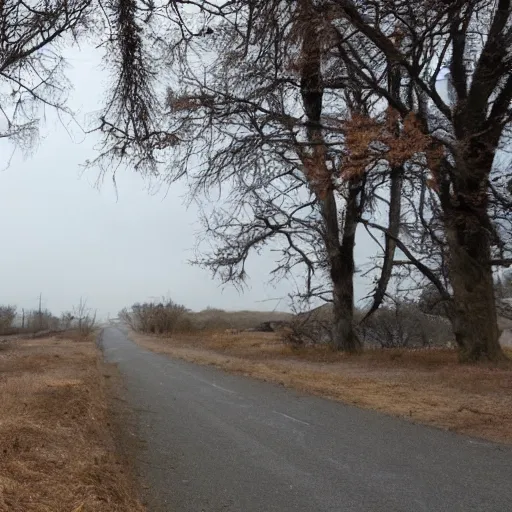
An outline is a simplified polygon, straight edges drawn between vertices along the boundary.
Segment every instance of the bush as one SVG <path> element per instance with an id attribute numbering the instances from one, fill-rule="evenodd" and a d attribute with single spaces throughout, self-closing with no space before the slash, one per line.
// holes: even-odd
<path id="1" fill-rule="evenodd" d="M 403 348 L 418 347 L 445 346 L 454 340 L 454 336 L 450 323 L 445 317 L 429 315 L 421 311 L 417 304 L 404 301 L 396 301 L 393 305 L 383 306 L 377 311 L 359 327 L 361 337 L 365 344 L 387 348 Z"/>
<path id="2" fill-rule="evenodd" d="M 296 314 L 287 324 L 283 330 L 281 336 L 282 340 L 293 348 L 297 348 L 321 344 L 328 344 L 332 342 L 333 329 L 332 331 L 333 324 L 332 305 L 325 305 L 313 310 Z"/>
<path id="3" fill-rule="evenodd" d="M 61 318 L 56 317 L 48 309 L 23 310 L 21 315 L 16 315 L 17 308 L 14 306 L 0 306 L 0 334 L 4 335 L 17 334 L 21 335 L 26 334 L 38 334 L 60 331 L 76 331 L 80 337 L 88 337 L 96 328 L 96 313 L 87 308 L 86 301 L 81 299 L 79 305 L 73 309 L 73 312 L 66 312 L 61 315 Z"/>
<path id="4" fill-rule="evenodd" d="M 430 315 L 422 312 L 418 304 L 413 302 L 394 300 L 393 304 L 384 305 L 366 320 L 362 322 L 365 315 L 364 311 L 354 310 L 354 321 L 356 332 L 365 345 L 384 348 L 403 348 L 439 346 L 445 346 L 454 341 L 454 337 L 450 322 L 445 317 Z M 288 324 L 287 328 L 283 330 L 281 337 L 284 343 L 294 348 L 322 344 L 329 344 L 332 340 L 333 312 L 331 304 L 327 304 L 307 312 L 298 313 Z"/>
<path id="5" fill-rule="evenodd" d="M 45 309 L 46 310 L 31 310 L 24 313 L 24 323 L 22 331 L 32 333 L 43 331 L 50 331 L 59 330 L 60 326 L 60 319 L 54 316 L 50 311 Z"/>
<path id="6" fill-rule="evenodd" d="M 71 319 L 71 325 L 78 330 L 79 335 L 85 338 L 92 334 L 96 328 L 96 312 L 93 313 L 91 309 L 88 308 L 86 299 L 80 298 L 79 304 L 73 308 L 73 313 L 67 313 L 64 318 L 67 320 Z"/>
<path id="7" fill-rule="evenodd" d="M 14 321 L 16 317 L 16 307 L 9 305 L 3 305 L 5 306 L 0 305 L 0 334 L 10 334 L 14 328 Z"/>
<path id="8" fill-rule="evenodd" d="M 130 311 L 125 309 L 119 313 L 120 318 L 130 326 L 134 330 L 145 333 L 160 334 L 171 334 L 178 331 L 191 330 L 192 326 L 191 319 L 187 316 L 188 310 L 183 306 L 169 300 L 165 303 L 137 303 L 132 306 Z"/>

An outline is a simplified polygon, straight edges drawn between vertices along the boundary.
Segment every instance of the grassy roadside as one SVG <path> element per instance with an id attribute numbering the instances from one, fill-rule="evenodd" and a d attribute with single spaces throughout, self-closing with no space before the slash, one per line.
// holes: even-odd
<path id="1" fill-rule="evenodd" d="M 269 381 L 343 402 L 466 434 L 500 442 L 512 443 L 512 364 L 499 367 L 458 365 L 455 352 L 448 350 L 373 350 L 359 356 L 348 356 L 320 348 L 293 350 L 283 345 L 274 333 L 209 334 L 200 339 L 196 336 L 181 336 L 170 339 L 131 333 L 132 339 L 147 349 L 200 364 L 213 365 L 228 371 Z"/>
<path id="2" fill-rule="evenodd" d="M 19 512 L 140 512 L 144 510 L 134 494 L 132 482 L 123 460 L 116 451 L 111 429 L 111 418 L 108 408 L 104 373 L 112 370 L 103 365 L 93 341 L 75 341 L 60 337 L 0 342 L 0 511 Z"/>

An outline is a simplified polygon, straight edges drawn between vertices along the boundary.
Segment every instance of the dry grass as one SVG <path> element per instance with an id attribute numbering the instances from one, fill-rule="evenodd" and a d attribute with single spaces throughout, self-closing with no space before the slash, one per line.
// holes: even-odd
<path id="1" fill-rule="evenodd" d="M 110 419 L 102 374 L 106 371 L 92 341 L 74 342 L 65 338 L 48 338 L 11 341 L 0 345 L 0 512 L 140 512 L 144 509 L 136 500 L 126 466 L 116 453 L 110 430 Z"/>
<path id="2" fill-rule="evenodd" d="M 267 312 L 259 311 L 227 311 L 210 308 L 199 312 L 192 312 L 187 314 L 195 328 L 210 330 L 208 329 L 220 330 L 229 328 L 241 330 L 253 328 L 265 322 L 269 322 L 290 321 L 294 316 L 290 313 L 271 311 Z"/>
<path id="3" fill-rule="evenodd" d="M 231 335 L 223 334 L 210 335 L 200 340 L 192 336 L 169 339 L 133 334 L 134 340 L 149 349 L 201 364 L 209 364 L 232 372 L 279 383 L 283 385 L 362 407 L 377 410 L 418 422 L 437 426 L 463 433 L 502 442 L 512 443 L 512 367 L 508 363 L 500 367 L 459 365 L 454 351 L 439 349 L 409 351 L 396 349 L 368 351 L 360 356 L 349 356 L 323 348 L 293 350 L 283 345 L 274 333 L 246 333 Z"/>

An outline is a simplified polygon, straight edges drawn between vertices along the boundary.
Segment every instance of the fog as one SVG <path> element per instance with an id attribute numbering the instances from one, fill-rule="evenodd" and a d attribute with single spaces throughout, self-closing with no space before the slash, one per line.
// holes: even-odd
<path id="1" fill-rule="evenodd" d="M 287 295 L 296 288 L 293 283 L 284 282 L 274 285 L 268 283 L 273 263 L 271 252 L 249 260 L 247 288 L 241 293 L 232 287 L 222 287 L 209 273 L 187 263 L 194 255 L 195 235 L 199 228 L 196 208 L 187 206 L 185 186 L 181 183 L 165 190 L 147 182 L 130 169 L 117 169 L 115 187 L 109 174 L 101 185 L 97 187 L 98 171 L 93 169 L 84 172 L 82 164 L 96 155 L 94 147 L 98 140 L 94 134 L 86 136 L 84 131 L 94 114 L 101 106 L 106 83 L 99 56 L 93 48 L 85 47 L 68 53 L 70 68 L 67 74 L 74 86 L 69 104 L 76 113 L 77 122 L 46 112 L 42 123 L 40 140 L 28 157 L 17 151 L 11 159 L 12 148 L 1 145 L 0 200 L 3 222 L 3 240 L 0 262 L 2 284 L 0 302 L 14 304 L 21 308 L 36 308 L 40 292 L 43 306 L 56 313 L 71 309 L 83 296 L 101 317 L 115 316 L 120 309 L 135 302 L 169 297 L 195 310 L 211 306 L 229 309 L 287 310 L 289 303 Z M 357 264 L 362 264 L 372 252 L 371 244 L 361 236 L 356 248 Z M 356 295 L 360 299 L 367 291 L 359 277 L 356 281 Z"/>

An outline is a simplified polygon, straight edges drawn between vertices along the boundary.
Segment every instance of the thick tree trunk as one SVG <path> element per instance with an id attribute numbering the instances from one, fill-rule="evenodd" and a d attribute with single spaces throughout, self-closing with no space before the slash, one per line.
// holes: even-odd
<path id="1" fill-rule="evenodd" d="M 334 192 L 330 190 L 322 203 L 322 214 L 324 218 L 325 232 L 325 239 L 330 269 L 330 275 L 333 287 L 333 320 L 332 345 L 334 349 L 354 353 L 360 352 L 362 348 L 361 342 L 354 329 L 353 323 L 354 303 L 354 295 L 353 280 L 355 268 L 354 257 L 355 235 L 357 224 L 358 205 L 357 200 L 358 191 L 357 187 L 351 185 L 346 206 L 342 240 L 340 245 L 340 231 L 338 213 Z"/>
<path id="2" fill-rule="evenodd" d="M 324 240 L 333 288 L 333 311 L 334 321 L 332 337 L 332 344 L 335 349 L 354 353 L 361 350 L 361 344 L 353 328 L 353 288 L 354 264 L 353 254 L 358 212 L 357 196 L 359 188 L 350 183 L 346 209 L 344 226 L 340 226 L 340 219 L 332 179 L 332 173 L 326 164 L 327 152 L 321 125 L 321 119 L 323 100 L 323 88 L 321 72 L 321 47 L 318 37 L 319 27 L 312 23 L 305 32 L 302 49 L 303 65 L 301 72 L 301 93 L 307 121 L 307 136 L 311 146 L 311 153 L 305 158 L 309 160 L 307 176 L 311 187 L 315 193 L 321 206 L 324 225 Z M 339 238 L 343 232 L 341 244 Z"/>
<path id="3" fill-rule="evenodd" d="M 449 253 L 449 277 L 453 292 L 453 306 L 450 315 L 454 332 L 459 349 L 460 360 L 470 362 L 485 360 L 498 361 L 505 357 L 499 343 L 500 332 L 497 323 L 497 317 L 491 261 L 491 246 L 492 226 L 488 213 L 487 179 L 488 173 L 484 171 L 491 168 L 493 154 L 480 147 L 456 163 L 458 179 L 453 190 L 440 195 L 444 214 L 446 236 Z"/>
<path id="4" fill-rule="evenodd" d="M 500 333 L 498 328 L 492 269 L 489 263 L 490 259 L 490 247 L 488 231 L 474 217 L 465 212 L 458 212 L 454 209 L 454 218 L 447 221 L 446 232 L 450 256 L 449 276 L 453 291 L 453 310 L 451 314 L 452 324 L 459 350 L 460 360 L 469 362 L 483 360 L 497 361 L 505 357 L 498 342 Z"/>

